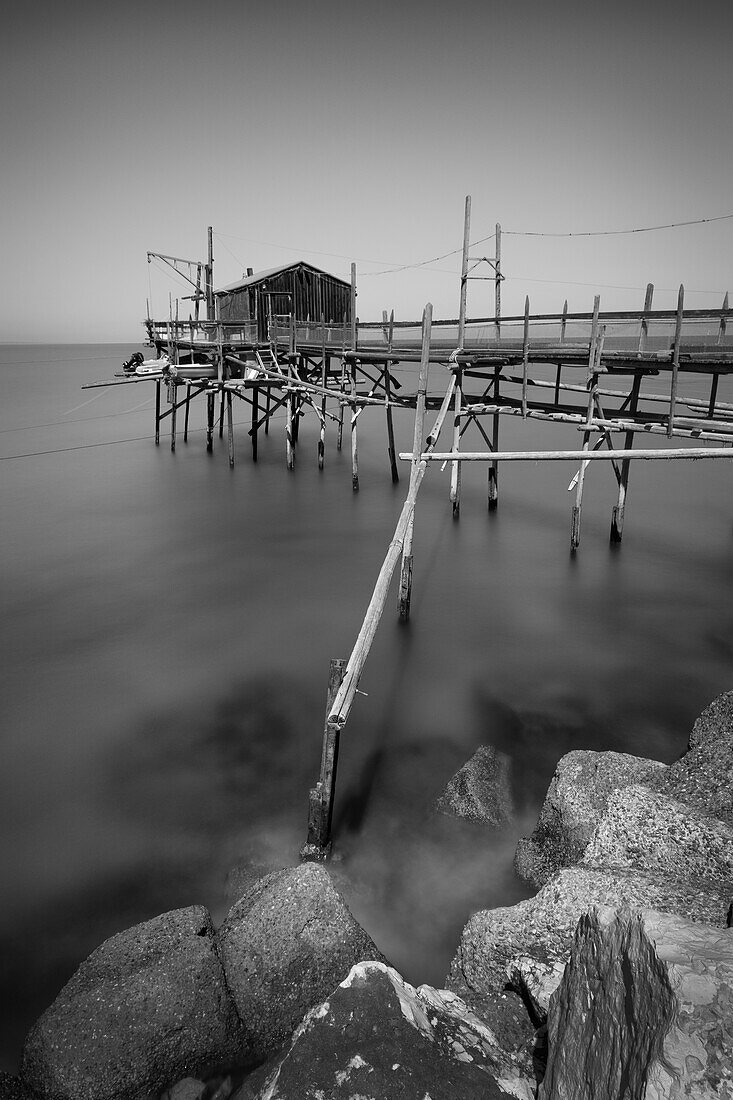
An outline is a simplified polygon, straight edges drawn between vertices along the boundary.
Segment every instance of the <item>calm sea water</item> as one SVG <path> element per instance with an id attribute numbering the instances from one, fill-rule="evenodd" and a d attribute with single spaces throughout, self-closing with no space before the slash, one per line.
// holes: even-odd
<path id="1" fill-rule="evenodd" d="M 318 771 L 329 658 L 350 653 L 407 488 L 390 484 L 383 414 L 368 409 L 360 419 L 361 491 L 352 494 L 347 430 L 341 454 L 329 427 L 325 471 L 316 469 L 317 423 L 305 418 L 295 472 L 285 470 L 283 419 L 276 420 L 253 465 L 246 440 L 248 409 L 238 411 L 238 464 L 230 471 L 224 444 L 205 454 L 202 404 L 194 405 L 190 442 L 171 455 L 166 432 L 154 447 L 152 383 L 83 392 L 82 383 L 111 376 L 136 346 L 5 346 L 0 347 L 0 498 L 2 510 L 1 794 L 3 903 L 0 909 L 0 1067 L 16 1069 L 22 1036 L 87 953 L 114 932 L 172 907 L 204 902 L 218 921 L 254 876 L 295 862 L 306 831 L 307 793 Z M 733 470 L 728 462 L 636 464 L 632 469 L 624 545 L 610 549 L 607 533 L 616 486 L 606 463 L 588 469 L 580 553 L 569 556 L 570 465 L 512 465 L 502 469 L 499 511 L 486 513 L 485 466 L 465 467 L 461 522 L 451 522 L 447 471 L 431 467 L 417 504 L 412 622 L 400 628 L 391 597 L 342 744 L 336 812 L 336 872 L 356 916 L 408 980 L 442 983 L 464 921 L 477 908 L 512 903 L 527 894 L 510 867 L 516 837 L 531 828 L 558 757 L 573 748 L 615 749 L 671 761 L 684 749 L 692 721 L 714 695 L 733 686 Z M 430 813 L 431 804 L 455 770 L 483 743 L 492 744 L 512 757 L 518 826 L 504 836 Z M 579 444 L 574 430 L 514 422 L 501 426 L 506 447 Z M 397 422 L 400 449 L 411 447 L 412 420 Z M 430 389 L 441 390 L 442 372 L 435 367 Z"/>

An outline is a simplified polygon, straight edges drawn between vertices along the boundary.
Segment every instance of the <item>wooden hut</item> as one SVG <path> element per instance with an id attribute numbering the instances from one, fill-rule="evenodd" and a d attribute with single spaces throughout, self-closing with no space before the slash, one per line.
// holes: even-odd
<path id="1" fill-rule="evenodd" d="M 351 322 L 351 288 L 350 283 L 302 261 L 297 261 L 257 273 L 249 271 L 246 277 L 216 292 L 218 319 L 224 322 L 241 321 L 256 321 L 259 340 L 268 340 L 272 318 L 294 316 L 296 322 L 318 324 L 323 316 L 327 325 L 339 325 Z"/>

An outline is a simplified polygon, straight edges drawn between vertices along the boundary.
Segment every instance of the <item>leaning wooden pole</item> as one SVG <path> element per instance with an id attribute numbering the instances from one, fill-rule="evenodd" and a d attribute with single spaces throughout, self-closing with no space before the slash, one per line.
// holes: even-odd
<path id="1" fill-rule="evenodd" d="M 679 363 L 680 357 L 680 345 L 684 306 L 684 287 L 681 283 L 679 288 L 672 361 L 672 372 L 670 398 L 670 408 L 667 435 L 671 438 L 674 428 L 674 421 L 677 396 Z"/>
<path id="2" fill-rule="evenodd" d="M 423 444 L 424 427 L 429 369 L 429 357 L 432 321 L 432 305 L 428 304 L 423 315 L 422 350 L 417 392 L 413 444 L 413 459 L 410 478 L 410 487 L 415 477 Z M 414 510 L 407 525 L 403 547 L 399 589 L 398 610 L 400 620 L 405 622 L 409 619 L 412 583 L 413 560 L 412 547 L 414 524 Z"/>
<path id="3" fill-rule="evenodd" d="M 347 661 L 341 659 L 332 659 L 330 663 L 327 694 L 326 717 L 323 739 L 321 763 L 319 778 L 315 786 L 309 793 L 309 811 L 306 843 L 300 853 L 301 859 L 314 861 L 326 859 L 330 853 L 333 810 L 333 800 L 337 770 L 340 731 L 330 725 L 328 718 L 344 673 Z"/>

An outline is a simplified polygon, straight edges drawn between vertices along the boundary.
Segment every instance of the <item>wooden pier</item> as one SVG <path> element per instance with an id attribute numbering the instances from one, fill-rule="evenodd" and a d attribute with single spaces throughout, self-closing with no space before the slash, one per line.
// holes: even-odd
<path id="1" fill-rule="evenodd" d="M 571 462 L 578 468 L 568 488 L 575 493 L 570 520 L 570 552 L 579 550 L 586 472 L 591 462 L 609 462 L 617 493 L 610 520 L 610 541 L 619 544 L 623 538 L 631 462 L 733 459 L 733 404 L 718 400 L 720 376 L 733 373 L 733 326 L 727 293 L 718 309 L 686 310 L 682 285 L 674 310 L 655 310 L 651 283 L 639 311 L 603 311 L 597 295 L 591 311 L 532 314 L 528 297 L 521 316 L 501 315 L 501 233 L 497 224 L 495 258 L 470 257 L 470 198 L 466 198 L 458 318 L 434 321 L 429 303 L 420 321 L 397 321 L 385 311 L 380 321 L 360 322 L 356 315 L 356 267 L 352 264 L 350 284 L 301 263 L 246 277 L 223 292 L 213 292 L 211 233 L 208 264 L 162 257 L 167 263 L 189 264 L 196 318 L 146 321 L 148 337 L 156 356 L 146 374 L 126 374 L 91 386 L 126 385 L 147 381 L 155 384 L 155 443 L 160 443 L 161 424 L 169 420 L 171 450 L 176 448 L 179 410 L 183 410 L 183 442 L 188 442 L 191 408 L 196 399 L 206 397 L 206 451 L 213 450 L 216 427 L 222 439 L 226 420 L 229 466 L 235 465 L 233 401 L 249 404 L 251 455 L 257 461 L 259 430 L 268 433 L 275 411 L 285 412 L 284 450 L 287 469 L 295 469 L 300 419 L 309 412 L 319 423 L 317 463 L 323 469 L 328 423 L 335 427 L 337 447 L 341 450 L 345 413 L 350 421 L 352 487 L 359 490 L 358 420 L 368 407 L 384 411 L 390 476 L 398 481 L 398 459 L 411 465 L 404 504 L 350 658 L 331 660 L 319 778 L 310 793 L 307 838 L 302 858 L 323 859 L 329 854 L 339 745 L 399 561 L 397 612 L 403 622 L 410 616 L 414 518 L 419 488 L 433 463 L 450 464 L 449 510 L 458 521 L 462 502 L 461 470 L 464 462 L 487 463 L 486 498 L 488 511 L 499 507 L 499 467 L 504 461 Z M 579 446 L 559 450 L 500 450 L 500 426 L 504 416 L 574 428 L 580 435 Z M 492 317 L 468 318 L 467 289 L 479 262 L 488 262 L 495 285 L 495 312 Z M 393 409 L 414 409 L 413 451 L 395 454 Z M 420 363 L 416 392 L 404 393 L 394 370 L 402 363 Z M 706 382 L 706 398 L 686 396 L 680 383 L 690 377 Z M 430 366 L 441 372 L 443 398 L 427 398 Z M 446 420 L 450 422 L 451 444 L 441 452 L 435 449 Z M 438 410 L 430 433 L 423 435 L 428 410 Z M 482 448 L 468 450 L 463 441 L 470 430 Z M 639 435 L 655 438 L 655 446 L 635 446 Z M 206 302 L 207 319 L 199 320 L 199 303 Z"/>

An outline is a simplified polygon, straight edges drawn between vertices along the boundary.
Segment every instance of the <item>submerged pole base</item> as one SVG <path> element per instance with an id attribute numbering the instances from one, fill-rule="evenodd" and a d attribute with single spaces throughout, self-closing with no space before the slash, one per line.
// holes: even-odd
<path id="1" fill-rule="evenodd" d="M 573 507 L 571 529 L 571 540 L 570 547 L 573 552 L 578 549 L 580 542 L 580 518 L 581 514 L 580 507 L 576 505 Z"/>
<path id="2" fill-rule="evenodd" d="M 610 531 L 610 542 L 613 544 L 620 544 L 623 536 L 623 530 L 624 512 L 622 508 L 615 506 L 613 507 Z"/>

